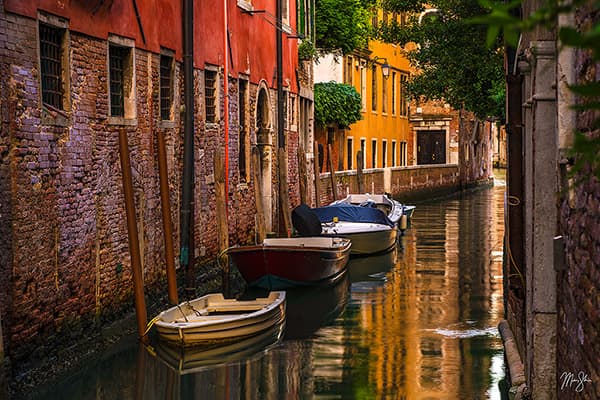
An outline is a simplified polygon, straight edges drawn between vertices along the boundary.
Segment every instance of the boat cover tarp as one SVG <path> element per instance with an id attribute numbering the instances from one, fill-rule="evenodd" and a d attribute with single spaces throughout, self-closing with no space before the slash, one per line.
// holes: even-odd
<path id="1" fill-rule="evenodd" d="M 313 210 L 317 215 L 321 223 L 331 222 L 335 216 L 339 221 L 356 222 L 361 222 L 383 224 L 394 228 L 395 224 L 391 221 L 390 221 L 384 212 L 376 208 L 364 207 L 354 205 L 340 204 L 314 208 Z"/>

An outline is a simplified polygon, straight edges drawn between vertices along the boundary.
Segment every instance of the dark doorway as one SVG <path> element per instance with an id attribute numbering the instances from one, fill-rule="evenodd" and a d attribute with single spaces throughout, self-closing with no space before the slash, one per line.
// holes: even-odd
<path id="1" fill-rule="evenodd" d="M 436 131 L 417 131 L 417 165 L 432 164 L 446 164 L 446 132 L 442 130 Z"/>

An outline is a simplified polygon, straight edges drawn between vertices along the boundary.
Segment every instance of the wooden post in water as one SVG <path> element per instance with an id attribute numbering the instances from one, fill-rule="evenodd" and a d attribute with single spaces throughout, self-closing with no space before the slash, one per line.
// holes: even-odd
<path id="1" fill-rule="evenodd" d="M 143 282 L 139 244 L 136 217 L 131 171 L 130 158 L 126 129 L 121 128 L 119 131 L 119 147 L 122 172 L 122 177 L 128 232 L 128 237 L 134 288 L 135 304 L 139 337 L 144 343 L 148 338 L 144 335 L 147 323 L 147 312 L 145 303 Z"/>
<path id="2" fill-rule="evenodd" d="M 143 400 L 146 398 L 144 390 L 146 381 L 147 363 L 146 346 L 142 344 L 138 344 L 138 348 L 136 364 L 135 383 L 135 400 Z"/>
<path id="3" fill-rule="evenodd" d="M 330 174 L 333 198 L 333 201 L 336 201 L 338 198 L 337 193 L 337 189 L 335 179 L 335 171 L 332 158 L 332 148 L 331 144 L 328 144 L 328 159 L 330 170 Z"/>
<path id="4" fill-rule="evenodd" d="M 261 245 L 266 237 L 266 231 L 264 213 L 264 208 L 261 191 L 262 189 L 262 179 L 260 169 L 260 150 L 256 147 L 252 147 L 252 171 L 254 183 L 254 190 L 256 213 L 255 217 L 256 219 L 256 242 Z"/>
<path id="5" fill-rule="evenodd" d="M 161 205 L 163 224 L 163 230 L 165 250 L 166 271 L 168 287 L 168 295 L 170 303 L 174 305 L 178 304 L 178 300 L 176 276 L 174 261 L 175 261 L 173 239 L 171 213 L 169 193 L 167 161 L 165 140 L 163 130 L 158 130 L 158 157 Z"/>
<path id="6" fill-rule="evenodd" d="M 214 173 L 215 183 L 216 205 L 217 227 L 219 251 L 219 256 L 223 250 L 228 249 L 228 223 L 226 203 L 225 182 L 225 175 L 223 157 L 221 153 L 217 151 L 214 156 Z M 218 260 L 223 263 L 222 277 L 223 283 L 223 292 L 228 295 L 229 291 L 229 261 L 228 256 L 225 255 Z"/>
<path id="7" fill-rule="evenodd" d="M 279 148 L 278 151 L 279 183 L 279 197 L 280 215 L 282 216 L 283 230 L 281 233 L 287 237 L 291 237 L 291 219 L 289 201 L 288 190 L 287 167 L 287 154 L 285 148 Z"/>
<path id="8" fill-rule="evenodd" d="M 297 152 L 298 158 L 298 171 L 299 179 L 300 199 L 302 204 L 308 204 L 307 193 L 307 185 L 308 187 L 307 178 L 307 173 L 306 164 L 307 162 L 306 157 L 306 153 L 299 147 Z"/>
<path id="9" fill-rule="evenodd" d="M 363 165 L 363 154 L 361 150 L 360 149 L 357 153 L 357 175 L 358 193 L 365 193 L 364 186 Z"/>
<path id="10" fill-rule="evenodd" d="M 318 143 L 315 139 L 314 144 L 313 156 L 314 172 L 314 176 L 315 196 L 315 207 L 320 207 L 320 169 L 318 159 Z"/>

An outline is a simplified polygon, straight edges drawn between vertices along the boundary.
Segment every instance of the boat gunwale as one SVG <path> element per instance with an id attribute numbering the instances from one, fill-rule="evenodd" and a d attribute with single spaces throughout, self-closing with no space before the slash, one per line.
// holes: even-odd
<path id="1" fill-rule="evenodd" d="M 274 300 L 265 304 L 266 305 L 254 311 L 247 313 L 242 313 L 234 318 L 226 321 L 222 320 L 211 320 L 187 322 L 178 322 L 161 319 L 161 317 L 172 311 L 179 311 L 182 317 L 188 317 L 182 311 L 182 307 L 187 306 L 194 301 L 199 301 L 200 299 L 214 295 L 223 295 L 219 293 L 206 295 L 190 301 L 183 302 L 159 313 L 156 320 L 155 325 L 164 329 L 178 330 L 187 328 L 216 326 L 234 321 L 246 321 L 269 313 L 286 302 L 286 295 L 285 291 L 271 291 L 271 293 L 277 293 Z M 247 303 L 251 303 L 256 300 L 263 299 L 266 301 L 270 298 L 271 294 L 267 297 L 251 300 L 241 300 L 231 299 L 233 304 L 240 302 Z"/>

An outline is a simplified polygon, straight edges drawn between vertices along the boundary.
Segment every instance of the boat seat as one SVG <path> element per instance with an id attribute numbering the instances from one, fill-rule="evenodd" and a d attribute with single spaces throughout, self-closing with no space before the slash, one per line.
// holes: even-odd
<path id="1" fill-rule="evenodd" d="M 302 236 L 306 237 L 311 236 L 317 236 L 321 235 L 322 231 L 321 223 L 316 213 L 307 205 L 303 203 L 296 207 L 292 211 L 292 223 L 297 232 Z"/>

